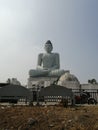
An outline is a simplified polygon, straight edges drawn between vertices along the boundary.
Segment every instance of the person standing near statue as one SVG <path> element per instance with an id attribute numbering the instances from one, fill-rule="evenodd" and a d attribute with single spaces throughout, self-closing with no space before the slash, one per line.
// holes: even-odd
<path id="1" fill-rule="evenodd" d="M 34 69 L 29 71 L 29 76 L 31 77 L 35 77 L 48 76 L 52 76 L 50 77 L 54 76 L 58 77 L 65 73 L 65 72 L 64 70 L 60 70 L 60 65 L 59 54 L 57 53 L 52 53 L 53 47 L 53 46 L 50 40 L 48 40 L 45 44 L 44 48 L 46 52 L 44 53 L 40 53 L 38 56 L 37 68 L 35 71 Z"/>

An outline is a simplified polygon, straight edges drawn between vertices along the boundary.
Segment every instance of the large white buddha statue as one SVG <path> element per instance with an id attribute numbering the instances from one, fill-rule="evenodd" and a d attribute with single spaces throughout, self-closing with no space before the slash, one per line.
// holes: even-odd
<path id="1" fill-rule="evenodd" d="M 54 76 L 58 77 L 65 73 L 65 72 L 64 70 L 60 70 L 60 65 L 59 54 L 57 53 L 52 53 L 53 48 L 52 44 L 50 40 L 48 40 L 45 44 L 44 50 L 45 48 L 46 53 L 41 53 L 38 55 L 38 59 L 37 68 L 35 71 L 34 69 L 29 71 L 29 76 L 32 77 L 40 77 L 44 76 L 44 77 L 48 76 L 52 76 L 50 77 Z"/>

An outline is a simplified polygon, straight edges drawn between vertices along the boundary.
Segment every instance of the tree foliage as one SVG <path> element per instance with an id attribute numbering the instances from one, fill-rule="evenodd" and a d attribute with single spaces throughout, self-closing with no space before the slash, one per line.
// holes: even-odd
<path id="1" fill-rule="evenodd" d="M 94 84 L 98 84 L 97 83 L 96 79 L 92 78 L 94 79 L 90 79 L 89 78 L 88 83 Z"/>

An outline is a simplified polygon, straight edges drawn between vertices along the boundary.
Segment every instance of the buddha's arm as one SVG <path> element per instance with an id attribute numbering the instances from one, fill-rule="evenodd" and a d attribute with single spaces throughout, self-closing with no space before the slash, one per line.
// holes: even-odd
<path id="1" fill-rule="evenodd" d="M 39 54 L 38 57 L 37 65 L 37 69 L 43 69 L 42 62 L 42 55 L 44 54 Z"/>

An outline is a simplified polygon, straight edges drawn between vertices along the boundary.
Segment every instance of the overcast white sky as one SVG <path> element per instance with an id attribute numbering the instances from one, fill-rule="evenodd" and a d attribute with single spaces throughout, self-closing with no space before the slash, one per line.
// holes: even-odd
<path id="1" fill-rule="evenodd" d="M 36 68 L 37 61 L 37 57 L 40 52 L 44 52 L 44 44 L 47 40 L 51 40 L 54 48 L 53 52 L 58 52 L 60 55 L 61 69 L 69 70 L 73 74 L 79 79 L 81 83 L 87 83 L 88 79 L 95 78 L 98 82 L 98 0 L 0 0 L 0 62 L 0 82 L 5 82 L 9 78 L 16 77 L 22 84 L 26 84 L 28 76 L 28 70 Z"/>

